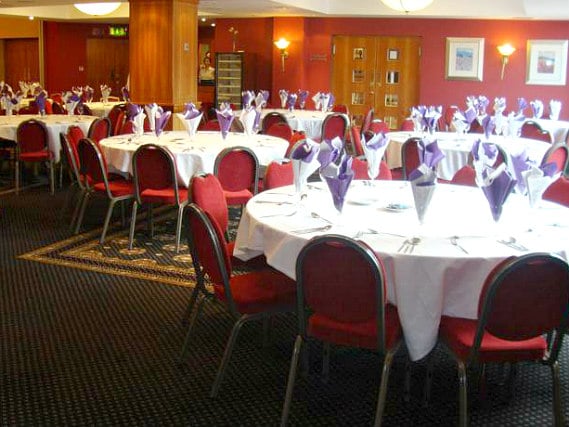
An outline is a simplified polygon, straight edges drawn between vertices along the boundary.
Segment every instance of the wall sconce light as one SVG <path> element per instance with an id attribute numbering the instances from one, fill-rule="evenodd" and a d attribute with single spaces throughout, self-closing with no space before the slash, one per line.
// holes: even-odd
<path id="1" fill-rule="evenodd" d="M 280 50 L 281 60 L 281 65 L 282 71 L 284 74 L 285 70 L 285 61 L 288 57 L 288 53 L 286 49 L 290 46 L 290 42 L 284 38 L 280 38 L 280 39 L 274 42 L 275 46 Z"/>
<path id="2" fill-rule="evenodd" d="M 78 3 L 74 4 L 75 8 L 84 13 L 90 15 L 97 16 L 110 14 L 119 8 L 121 4 L 120 2 L 109 2 L 107 3 Z"/>
<path id="3" fill-rule="evenodd" d="M 501 77 L 502 81 L 504 77 L 505 67 L 509 60 L 509 56 L 516 50 L 511 44 L 507 43 L 499 46 L 497 46 L 497 48 L 499 52 L 502 57 Z"/>

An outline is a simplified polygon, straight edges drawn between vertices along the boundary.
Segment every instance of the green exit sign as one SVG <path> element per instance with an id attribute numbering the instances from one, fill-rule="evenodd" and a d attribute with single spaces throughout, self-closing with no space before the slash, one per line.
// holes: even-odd
<path id="1" fill-rule="evenodd" d="M 109 29 L 109 36 L 116 37 L 126 37 L 128 34 L 128 27 L 124 26 L 110 26 Z"/>

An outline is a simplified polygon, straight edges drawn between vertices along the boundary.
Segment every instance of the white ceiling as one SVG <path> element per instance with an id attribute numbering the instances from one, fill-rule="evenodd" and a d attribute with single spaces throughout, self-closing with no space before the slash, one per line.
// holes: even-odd
<path id="1" fill-rule="evenodd" d="M 199 16 L 219 18 L 298 16 L 331 17 L 337 16 L 350 17 L 401 17 L 407 15 L 387 8 L 378 0 L 357 0 L 353 1 L 339 0 L 199 0 Z M 442 18 L 518 19 L 569 20 L 569 0 L 477 0 L 473 1 L 457 0 L 434 0 L 432 4 L 424 10 L 408 14 L 407 17 Z M 0 0 L 0 14 L 6 15 L 33 16 L 40 18 L 55 20 L 77 20 L 94 19 L 74 9 L 69 0 Z M 128 2 L 123 2 L 120 8 L 112 14 L 105 17 L 105 21 L 128 19 Z M 76 2 L 89 2 L 89 0 L 76 0 Z"/>

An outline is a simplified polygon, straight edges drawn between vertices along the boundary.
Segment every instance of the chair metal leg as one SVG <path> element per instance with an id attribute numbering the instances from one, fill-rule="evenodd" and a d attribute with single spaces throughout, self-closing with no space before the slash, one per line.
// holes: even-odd
<path id="1" fill-rule="evenodd" d="M 292 402 L 292 398 L 299 362 L 301 352 L 303 343 L 302 335 L 298 335 L 295 341 L 287 383 L 287 385 L 281 418 L 281 427 L 286 427 L 288 420 L 290 411 L 290 407 Z"/>
<path id="2" fill-rule="evenodd" d="M 129 241 L 128 246 L 129 250 L 132 250 L 133 245 L 134 235 L 136 224 L 136 219 L 138 204 L 139 203 L 135 200 L 133 203 L 132 210 L 131 221 L 129 235 Z"/>
<path id="3" fill-rule="evenodd" d="M 154 230 L 153 211 L 153 206 L 150 202 L 150 204 L 148 204 L 147 219 L 147 229 L 149 233 L 149 237 L 153 239 L 154 234 Z"/>
<path id="4" fill-rule="evenodd" d="M 426 407 L 429 405 L 432 385 L 433 372 L 434 358 L 432 354 L 428 356 L 426 370 L 426 375 L 423 393 L 423 406 Z"/>
<path id="5" fill-rule="evenodd" d="M 459 385 L 459 427 L 467 427 L 468 423 L 467 402 L 467 376 L 465 363 L 459 360 L 457 363 L 458 367 Z"/>
<path id="6" fill-rule="evenodd" d="M 50 190 L 50 194 L 53 195 L 55 194 L 55 173 L 54 169 L 55 165 L 53 161 L 49 161 L 51 162 L 48 162 L 49 168 L 49 176 Z"/>
<path id="7" fill-rule="evenodd" d="M 178 209 L 177 221 L 176 228 L 176 253 L 178 253 L 179 252 L 181 237 L 182 222 L 183 216 L 184 206 L 179 206 Z"/>
<path id="8" fill-rule="evenodd" d="M 15 162 L 15 192 L 17 196 L 19 194 L 20 180 L 20 163 L 17 159 Z"/>
<path id="9" fill-rule="evenodd" d="M 199 286 L 196 284 L 190 298 L 190 300 L 183 316 L 182 321 L 182 325 L 186 326 L 188 323 L 188 321 L 191 317 L 192 311 L 200 292 Z"/>
<path id="10" fill-rule="evenodd" d="M 387 392 L 388 382 L 390 373 L 390 369 L 394 358 L 394 356 L 398 349 L 398 345 L 396 347 L 388 351 L 385 356 L 383 364 L 382 374 L 375 418 L 374 427 L 381 427 L 385 403 Z"/>
<path id="11" fill-rule="evenodd" d="M 239 333 L 243 324 L 250 320 L 252 316 L 247 314 L 240 317 L 236 322 L 232 329 L 232 331 L 226 346 L 219 369 L 218 370 L 212 389 L 210 393 L 210 397 L 214 398 L 218 395 L 221 383 L 225 374 L 229 360 L 231 356 L 234 347 Z"/>
<path id="12" fill-rule="evenodd" d="M 74 234 L 78 234 L 82 225 L 84 215 L 91 193 L 92 192 L 88 191 L 85 194 L 81 203 L 80 211 L 79 212 L 79 216 L 78 216 Z"/>
<path id="13" fill-rule="evenodd" d="M 104 242 L 108 228 L 109 223 L 116 203 L 119 200 L 115 199 L 111 199 L 107 210 L 102 233 L 100 239 L 101 246 Z"/>
<path id="14" fill-rule="evenodd" d="M 563 410 L 561 396 L 560 378 L 559 371 L 559 365 L 557 361 L 556 361 L 550 365 L 552 375 L 553 387 L 553 396 L 554 412 L 555 426 L 560 427 L 565 426 L 565 423 Z"/>
<path id="15" fill-rule="evenodd" d="M 183 364 L 189 345 L 191 338 L 192 333 L 195 326 L 203 308 L 203 305 L 205 301 L 205 297 L 197 300 L 197 306 L 196 311 L 190 321 L 189 327 L 185 337 L 184 342 L 180 356 L 179 364 Z"/>
<path id="16" fill-rule="evenodd" d="M 330 362 L 331 344 L 328 342 L 324 342 L 323 344 L 323 348 L 322 371 L 322 381 L 326 383 L 327 383 L 329 379 L 330 367 Z"/>
<path id="17" fill-rule="evenodd" d="M 403 398 L 406 403 L 410 402 L 411 377 L 412 370 L 412 366 L 411 362 L 409 358 L 406 359 L 405 365 L 404 386 Z"/>
<path id="18" fill-rule="evenodd" d="M 77 199 L 71 218 L 69 227 L 70 231 L 74 231 L 74 226 L 77 222 L 80 209 L 83 202 L 83 200 L 87 192 L 84 189 L 80 188 L 78 190 Z"/>

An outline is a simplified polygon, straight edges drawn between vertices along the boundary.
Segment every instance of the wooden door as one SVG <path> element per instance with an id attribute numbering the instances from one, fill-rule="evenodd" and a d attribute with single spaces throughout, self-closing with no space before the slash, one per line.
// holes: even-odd
<path id="1" fill-rule="evenodd" d="M 419 102 L 420 37 L 336 36 L 333 41 L 334 49 L 332 83 L 331 91 L 336 96 L 336 104 L 346 104 L 358 125 L 369 107 L 374 107 L 375 117 L 385 121 L 391 129 L 399 129 L 402 122 L 409 114 L 409 109 Z"/>
<path id="2" fill-rule="evenodd" d="M 129 48 L 127 39 L 87 39 L 87 84 L 94 88 L 95 92 L 95 99 L 100 95 L 100 84 L 106 84 L 112 88 L 112 96 L 117 96 L 121 97 L 121 88 L 126 84 L 129 71 Z"/>
<path id="3" fill-rule="evenodd" d="M 28 39 L 6 39 L 4 42 L 4 55 L 5 73 L 4 80 L 12 86 L 13 90 L 19 90 L 19 81 L 34 81 L 36 82 L 40 80 L 39 65 L 39 46 L 38 39 L 32 38 Z"/>

